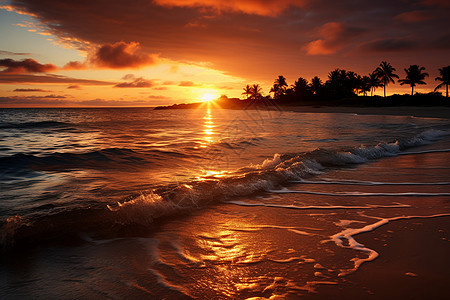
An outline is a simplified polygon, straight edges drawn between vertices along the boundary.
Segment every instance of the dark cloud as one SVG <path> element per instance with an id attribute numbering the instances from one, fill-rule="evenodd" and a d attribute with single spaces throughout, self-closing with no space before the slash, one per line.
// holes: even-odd
<path id="1" fill-rule="evenodd" d="M 171 7 L 175 6 L 184 7 L 191 7 L 210 8 L 218 12 L 226 11 L 237 12 L 241 12 L 249 14 L 254 14 L 268 16 L 275 16 L 279 14 L 290 6 L 304 6 L 309 0 L 153 0 L 157 3 L 163 6 L 167 6 Z"/>
<path id="2" fill-rule="evenodd" d="M 90 80 L 73 78 L 59 75 L 42 75 L 20 74 L 6 74 L 0 72 L 0 84 L 12 84 L 35 83 L 62 84 L 67 84 L 90 85 L 97 85 L 101 86 L 108 85 L 114 85 L 117 83 L 113 82 L 94 80 Z"/>
<path id="3" fill-rule="evenodd" d="M 184 62 L 208 62 L 209 66 L 227 73 L 257 80 L 270 80 L 281 72 L 287 76 L 298 77 L 299 70 L 306 73 L 301 75 L 306 77 L 318 75 L 316 70 L 329 70 L 331 66 L 348 68 L 354 65 L 369 64 L 378 64 L 379 56 L 370 56 L 373 62 L 356 50 L 364 45 L 373 51 L 383 51 L 393 57 L 399 53 L 405 57 L 416 47 L 399 46 L 398 37 L 410 37 L 412 43 L 422 43 L 428 48 L 434 47 L 433 41 L 450 33 L 448 0 L 380 0 L 376 1 L 332 0 L 299 1 L 291 0 L 166 0 L 134 0 L 133 5 L 117 0 L 95 0 L 86 1 L 26 0 L 11 0 L 10 4 L 18 9 L 35 15 L 48 30 L 59 39 L 89 53 L 90 62 L 101 68 L 118 68 L 135 67 L 155 63 L 155 53 L 161 57 Z M 436 55 L 420 54 L 425 62 L 436 64 L 444 50 Z M 324 55 L 305 57 L 305 50 L 312 54 Z M 186 26 L 194 23 L 202 26 Z M 382 40 L 393 40 L 390 44 Z M 424 17 L 427 13 L 433 18 Z"/>
<path id="4" fill-rule="evenodd" d="M 111 44 L 106 44 L 96 49 L 88 61 L 96 66 L 110 68 L 114 69 L 131 68 L 137 68 L 155 63 L 156 61 L 155 57 L 140 51 L 140 46 L 138 42 L 133 42 L 127 43 L 122 41 Z"/>
<path id="5" fill-rule="evenodd" d="M 433 18 L 433 15 L 426 11 L 421 11 L 415 10 L 417 11 L 411 11 L 402 13 L 396 16 L 395 19 L 401 20 L 401 21 L 409 23 L 418 23 L 429 20 Z"/>
<path id="6" fill-rule="evenodd" d="M 86 62 L 73 61 L 69 61 L 63 68 L 63 69 L 68 70 L 80 70 L 88 68 Z"/>
<path id="7" fill-rule="evenodd" d="M 18 88 L 20 89 L 15 89 L 14 92 L 51 92 L 51 91 L 40 89 L 31 89 L 33 88 L 26 89 L 22 89 Z"/>
<path id="8" fill-rule="evenodd" d="M 133 75 L 133 80 L 130 82 L 125 82 L 117 84 L 113 87 L 122 88 L 146 88 L 154 86 L 154 84 L 152 81 L 148 80 L 145 79 L 141 77 L 135 79 Z"/>
<path id="9" fill-rule="evenodd" d="M 320 27 L 319 34 L 321 38 L 311 42 L 306 45 L 306 52 L 311 55 L 325 55 L 332 54 L 340 50 L 344 47 L 356 37 L 364 32 L 364 29 L 355 27 L 350 27 L 342 23 L 335 22 L 327 23 Z"/>
<path id="10" fill-rule="evenodd" d="M 115 100 L 97 99 L 78 101 L 73 99 L 69 99 L 65 96 L 48 95 L 53 97 L 43 96 L 45 97 L 34 96 L 22 97 L 18 96 L 8 97 L 0 97 L 0 107 L 69 107 L 73 106 L 82 107 L 122 107 L 127 106 L 142 107 L 146 107 L 167 104 L 168 98 L 160 96 L 150 96 L 143 100 Z"/>
<path id="11" fill-rule="evenodd" d="M 22 73 L 44 73 L 56 70 L 58 68 L 52 64 L 42 64 L 32 59 L 26 59 L 18 61 L 11 59 L 0 59 L 0 67 L 4 67 L 3 73 L 15 73 L 13 74 Z"/>
<path id="12" fill-rule="evenodd" d="M 68 89 L 80 89 L 82 88 L 78 85 L 71 85 L 66 88 Z"/>
<path id="13" fill-rule="evenodd" d="M 388 52 L 401 51 L 413 49 L 417 47 L 417 43 L 409 39 L 403 38 L 393 38 L 389 39 L 383 39 L 377 40 L 364 44 L 361 48 L 366 51 L 381 52 Z"/>
<path id="14" fill-rule="evenodd" d="M 6 55 L 11 56 L 9 55 L 20 56 L 28 56 L 33 54 L 31 53 L 20 53 L 12 52 L 8 51 L 0 50 L 0 55 Z"/>

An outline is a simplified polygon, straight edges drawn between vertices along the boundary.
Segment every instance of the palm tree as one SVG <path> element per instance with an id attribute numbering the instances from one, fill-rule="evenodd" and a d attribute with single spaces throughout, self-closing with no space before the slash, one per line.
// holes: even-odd
<path id="1" fill-rule="evenodd" d="M 376 88 L 383 86 L 383 85 L 379 77 L 378 76 L 376 71 L 373 72 L 368 75 L 370 82 L 370 86 L 371 96 L 373 96 L 373 92 L 374 92 Z"/>
<path id="2" fill-rule="evenodd" d="M 377 75 L 380 79 L 383 85 L 384 91 L 384 97 L 386 97 L 386 87 L 390 82 L 395 83 L 394 79 L 392 78 L 398 78 L 400 77 L 393 72 L 397 70 L 391 66 L 390 63 L 385 62 L 387 61 L 382 61 L 379 66 L 375 71 Z"/>
<path id="3" fill-rule="evenodd" d="M 274 84 L 270 92 L 274 92 L 274 98 L 277 99 L 282 95 L 284 94 L 288 85 L 284 76 L 280 75 L 279 75 L 277 79 L 274 82 Z"/>
<path id="4" fill-rule="evenodd" d="M 293 86 L 292 84 L 292 89 L 294 93 L 297 97 L 306 97 L 312 94 L 310 87 L 307 80 L 301 77 L 299 77 L 297 81 L 296 80 Z"/>
<path id="5" fill-rule="evenodd" d="M 359 87 L 358 85 L 359 91 L 361 94 L 362 92 L 364 96 L 367 96 L 367 91 L 368 93 L 371 89 L 371 81 L 370 77 L 365 75 L 361 77 L 361 76 L 358 75 L 359 81 Z"/>
<path id="6" fill-rule="evenodd" d="M 446 98 L 448 98 L 448 87 L 450 83 L 450 66 L 447 66 L 440 69 L 439 68 L 440 77 L 436 77 L 435 80 L 438 81 L 443 81 L 435 88 L 434 92 L 435 91 L 441 88 L 445 85 L 446 89 Z"/>
<path id="7" fill-rule="evenodd" d="M 245 88 L 243 88 L 244 92 L 243 91 L 242 95 L 246 95 L 246 98 L 247 100 L 252 93 L 252 88 L 251 86 L 247 84 Z"/>
<path id="8" fill-rule="evenodd" d="M 262 97 L 261 92 L 262 92 L 262 88 L 258 85 L 260 84 L 253 84 L 251 87 L 251 94 L 250 98 L 253 99 L 260 99 Z"/>
<path id="9" fill-rule="evenodd" d="M 274 95 L 273 98 L 276 99 L 279 97 L 279 92 L 280 88 L 278 84 L 276 83 L 275 82 L 272 88 L 271 87 L 270 93 L 272 93 L 273 91 Z"/>
<path id="10" fill-rule="evenodd" d="M 404 69 L 406 73 L 407 74 L 405 79 L 400 79 L 399 81 L 401 85 L 408 84 L 412 87 L 411 96 L 415 95 L 414 94 L 414 87 L 418 84 L 424 85 L 426 82 L 422 81 L 430 74 L 421 72 L 425 70 L 425 67 L 420 67 L 417 65 L 410 65 L 409 69 Z"/>
<path id="11" fill-rule="evenodd" d="M 311 79 L 310 87 L 313 93 L 317 95 L 318 94 L 319 94 L 323 86 L 323 82 L 322 81 L 319 77 L 315 76 L 315 77 Z"/>

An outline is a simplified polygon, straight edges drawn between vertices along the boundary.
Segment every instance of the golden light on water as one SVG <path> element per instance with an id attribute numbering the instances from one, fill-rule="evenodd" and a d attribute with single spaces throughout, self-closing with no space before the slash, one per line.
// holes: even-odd
<path id="1" fill-rule="evenodd" d="M 202 146 L 200 146 L 204 148 L 206 147 L 210 144 L 214 142 L 214 140 L 213 136 L 215 133 L 214 128 L 216 127 L 212 119 L 212 116 L 210 107 L 208 107 L 205 115 L 203 118 L 204 122 L 203 126 L 204 128 L 203 133 L 204 133 Z"/>

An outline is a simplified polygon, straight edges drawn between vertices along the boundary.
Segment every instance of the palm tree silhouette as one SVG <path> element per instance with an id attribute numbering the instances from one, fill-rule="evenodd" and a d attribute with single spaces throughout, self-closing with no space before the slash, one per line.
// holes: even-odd
<path id="1" fill-rule="evenodd" d="M 400 77 L 393 72 L 397 70 L 391 66 L 390 63 L 385 62 L 387 61 L 382 61 L 379 66 L 375 71 L 382 83 L 384 88 L 384 97 L 386 97 L 386 87 L 390 82 L 395 83 L 394 79 L 392 78 L 398 78 Z"/>
<path id="2" fill-rule="evenodd" d="M 383 86 L 383 85 L 379 77 L 378 76 L 376 71 L 373 72 L 368 75 L 369 79 L 370 83 L 369 82 L 370 88 L 371 96 L 373 96 L 373 92 L 374 92 L 376 88 Z"/>
<path id="3" fill-rule="evenodd" d="M 253 84 L 251 87 L 251 94 L 250 98 L 255 99 L 260 99 L 262 97 L 261 92 L 262 92 L 262 88 L 258 85 L 260 84 Z"/>
<path id="4" fill-rule="evenodd" d="M 439 69 L 440 77 L 436 77 L 435 80 L 438 81 L 443 81 L 435 88 L 434 92 L 435 91 L 441 88 L 445 85 L 446 89 L 446 98 L 448 98 L 448 87 L 450 83 L 450 66 L 447 66 Z"/>
<path id="5" fill-rule="evenodd" d="M 274 82 L 273 86 L 270 91 L 274 93 L 274 98 L 277 99 L 283 94 L 284 94 L 288 85 L 284 76 L 280 75 L 279 75 L 277 79 Z"/>
<path id="6" fill-rule="evenodd" d="M 417 65 L 410 65 L 409 69 L 404 69 L 406 73 L 407 74 L 405 79 L 401 79 L 398 81 L 401 85 L 408 84 L 412 87 L 411 96 L 415 95 L 414 94 L 414 87 L 418 84 L 423 85 L 427 83 L 423 81 L 429 74 L 427 73 L 423 73 L 421 72 L 425 70 L 425 67 L 420 67 Z"/>
<path id="7" fill-rule="evenodd" d="M 323 86 L 323 82 L 322 81 L 319 77 L 315 76 L 315 77 L 311 79 L 310 87 L 313 93 L 317 95 L 318 94 L 319 94 Z"/>
<path id="8" fill-rule="evenodd" d="M 252 88 L 251 86 L 247 84 L 245 88 L 243 88 L 244 92 L 243 91 L 242 95 L 246 95 L 246 99 L 248 99 L 252 93 Z"/>

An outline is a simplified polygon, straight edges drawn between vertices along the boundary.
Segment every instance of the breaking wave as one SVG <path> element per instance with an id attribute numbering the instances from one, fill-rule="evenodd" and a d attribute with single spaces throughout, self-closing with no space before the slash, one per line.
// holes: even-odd
<path id="1" fill-rule="evenodd" d="M 428 130 L 410 139 L 387 143 L 383 142 L 371 147 L 364 146 L 348 149 L 333 150 L 320 148 L 310 152 L 291 154 L 275 154 L 258 165 L 252 165 L 218 176 L 212 175 L 180 184 L 172 184 L 144 192 L 125 201 L 100 207 L 91 207 L 70 211 L 55 212 L 37 216 L 12 216 L 1 223 L 1 245 L 11 245 L 17 243 L 38 241 L 86 231 L 109 235 L 147 228 L 146 232 L 158 220 L 175 216 L 214 203 L 233 200 L 238 197 L 273 191 L 293 181 L 301 181 L 327 171 L 331 166 L 332 168 L 364 163 L 370 160 L 402 154 L 402 151 L 411 147 L 427 144 L 448 133 L 444 131 Z M 81 154 L 58 153 L 48 157 L 38 157 L 31 155 L 17 155 L 0 159 L 0 166 L 10 166 L 24 164 L 49 164 L 54 163 L 60 165 L 69 164 L 78 165 L 84 161 L 91 166 L 92 160 L 108 162 L 121 160 L 140 164 L 145 159 L 141 154 L 129 149 L 113 148 Z M 161 157 L 173 156 L 178 157 L 181 153 L 152 153 Z M 257 205 L 234 201 L 230 203 L 242 205 Z"/>

